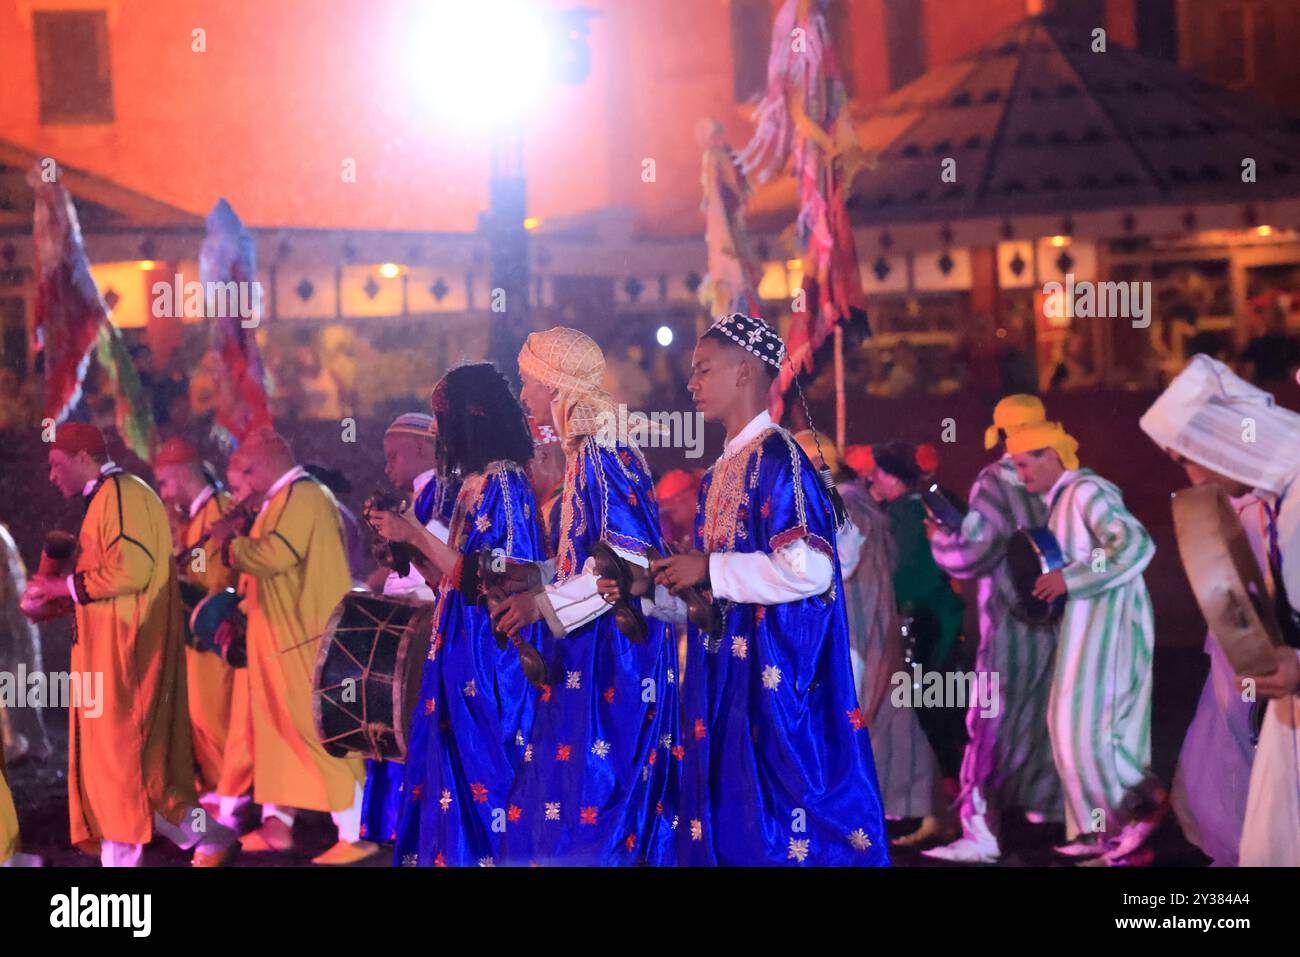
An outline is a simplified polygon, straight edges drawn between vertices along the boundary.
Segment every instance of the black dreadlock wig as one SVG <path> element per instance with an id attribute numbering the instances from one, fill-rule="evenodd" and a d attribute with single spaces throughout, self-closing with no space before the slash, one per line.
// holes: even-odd
<path id="1" fill-rule="evenodd" d="M 436 454 L 439 473 L 444 474 L 458 473 L 465 476 L 481 471 L 491 462 L 505 459 L 524 467 L 533 457 L 534 445 L 523 410 L 505 378 L 490 362 L 464 363 L 449 370 L 436 385 L 430 402 L 437 423 Z"/>

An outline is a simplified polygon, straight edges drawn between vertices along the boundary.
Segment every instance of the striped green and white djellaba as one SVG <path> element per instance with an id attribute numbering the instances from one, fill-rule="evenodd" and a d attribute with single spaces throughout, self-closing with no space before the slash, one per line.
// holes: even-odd
<path id="1" fill-rule="evenodd" d="M 969 741 L 964 752 L 960 777 L 963 820 L 977 812 L 986 814 L 990 828 L 997 829 L 998 809 L 1019 808 L 1059 820 L 1061 813 L 1060 784 L 1047 731 L 1047 709 L 1053 674 L 1057 631 L 1055 626 L 1030 625 L 1011 614 L 1018 600 L 1006 558 L 1007 543 L 1016 530 L 1045 525 L 1048 510 L 1042 497 L 1025 489 L 1009 456 L 1004 456 L 980 471 L 970 491 L 970 508 L 958 534 L 939 529 L 930 540 L 936 564 L 955 579 L 977 579 L 980 637 L 975 666 L 978 673 L 998 676 L 999 707 L 996 715 L 983 716 L 977 704 L 966 712 Z"/>
<path id="2" fill-rule="evenodd" d="M 1049 734 L 1065 797 L 1067 837 L 1100 830 L 1112 838 L 1129 819 L 1142 792 L 1150 786 L 1150 741 L 1154 624 L 1151 600 L 1141 573 L 1153 558 L 1155 547 L 1147 531 L 1125 507 L 1118 487 L 1086 469 L 1065 473 L 1050 493 L 1048 526 L 1058 541 L 1068 565 L 1062 571 L 1068 594 L 1059 628 L 1055 673 L 1049 705 Z"/>

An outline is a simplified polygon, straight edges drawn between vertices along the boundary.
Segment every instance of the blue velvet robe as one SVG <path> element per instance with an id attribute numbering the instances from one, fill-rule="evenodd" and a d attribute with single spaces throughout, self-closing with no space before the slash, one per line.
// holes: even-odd
<path id="1" fill-rule="evenodd" d="M 683 730 L 685 745 L 679 833 L 680 862 L 695 865 L 885 865 L 889 863 L 883 812 L 866 724 L 858 706 L 849 657 L 850 646 L 830 500 L 808 458 L 784 429 L 769 428 L 742 449 L 719 460 L 703 479 L 697 508 L 696 547 L 707 552 L 772 553 L 800 538 L 835 564 L 832 588 L 823 595 L 770 606 L 721 602 L 725 625 L 721 638 L 710 638 L 691 625 L 684 687 Z"/>
<path id="2" fill-rule="evenodd" d="M 523 865 L 669 865 L 675 862 L 675 798 L 681 758 L 676 672 L 675 629 L 651 618 L 645 642 L 633 645 L 619 630 L 611 610 L 560 638 L 543 641 L 549 679 L 539 699 L 532 735 L 510 801 L 521 817 L 510 823 L 503 846 L 507 863 Z M 562 582 L 581 572 L 592 545 L 600 540 L 632 554 L 644 555 L 649 546 L 664 551 L 651 475 L 639 451 L 630 447 L 603 448 L 589 435 L 567 458 L 555 579 Z"/>
<path id="3" fill-rule="evenodd" d="M 507 825 L 507 797 L 532 719 L 537 691 L 525 680 L 516 648 L 498 649 L 487 610 L 457 591 L 446 577 L 439 587 L 437 623 L 413 719 L 396 832 L 394 862 L 400 865 L 439 866 L 484 866 L 499 863 L 500 839 Z M 456 499 L 448 543 L 472 561 L 482 549 L 500 549 L 509 560 L 537 561 L 545 556 L 531 485 L 524 471 L 511 463 L 496 462 L 466 479 Z M 535 642 L 539 626 L 531 626 L 526 637 Z"/>
<path id="4" fill-rule="evenodd" d="M 367 760 L 366 782 L 363 794 L 361 837 L 381 843 L 394 842 L 400 805 L 404 772 L 404 765 L 398 762 Z M 446 481 L 435 475 L 426 484 L 412 505 L 417 519 L 424 526 L 434 517 L 445 527 L 449 527 L 460 484 L 458 480 Z"/>

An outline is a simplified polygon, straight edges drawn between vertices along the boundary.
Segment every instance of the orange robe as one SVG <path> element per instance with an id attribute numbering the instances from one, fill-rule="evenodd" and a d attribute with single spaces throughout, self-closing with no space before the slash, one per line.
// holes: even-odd
<path id="1" fill-rule="evenodd" d="M 165 507 L 149 486 L 131 474 L 116 472 L 103 478 L 93 493 L 80 529 L 75 585 L 77 596 L 71 664 L 74 680 L 102 682 L 102 700 L 73 699 L 69 712 L 69 810 L 72 842 L 89 850 L 100 839 L 144 845 L 152 839 L 154 811 L 176 825 L 195 801 L 190 725 L 188 716 L 181 602 L 171 554 L 172 543 Z"/>
<path id="2" fill-rule="evenodd" d="M 247 669 L 231 668 L 218 655 L 186 645 L 188 700 L 198 781 L 200 789 L 232 797 L 245 793 L 252 788 L 252 760 L 248 710 Z M 211 594 L 236 585 L 238 576 L 223 560 L 218 550 L 201 545 L 202 559 L 194 553 L 194 548 L 215 521 L 230 509 L 230 494 L 220 490 L 209 497 L 189 521 L 182 535 L 181 573 L 186 580 L 202 587 Z"/>
<path id="3" fill-rule="evenodd" d="M 353 806 L 356 785 L 364 781 L 364 763 L 358 759 L 339 759 L 325 753 L 314 726 L 312 699 L 313 674 L 320 641 L 333 610 L 352 586 L 340 515 L 332 494 L 315 480 L 305 476 L 279 489 L 264 505 L 248 536 L 231 540 L 226 551 L 231 566 L 241 573 L 240 588 L 248 621 L 249 694 L 252 709 L 255 801 L 317 811 L 342 811 Z"/>
<path id="4" fill-rule="evenodd" d="M 19 851 L 19 837 L 16 811 L 5 773 L 3 748 L 0 748 L 0 865 L 9 860 Z"/>

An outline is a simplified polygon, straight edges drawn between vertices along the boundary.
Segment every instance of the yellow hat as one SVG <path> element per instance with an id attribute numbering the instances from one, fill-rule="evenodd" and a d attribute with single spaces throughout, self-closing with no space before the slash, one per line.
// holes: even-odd
<path id="1" fill-rule="evenodd" d="M 840 457 L 835 445 L 824 436 L 820 436 L 821 458 L 819 462 L 817 446 L 812 430 L 806 429 L 793 436 L 813 464 L 815 468 L 819 468 L 822 460 L 830 470 L 833 475 L 838 474 L 840 467 Z"/>
<path id="2" fill-rule="evenodd" d="M 1006 440 L 1007 450 L 1011 455 L 1049 448 L 1055 449 L 1060 457 L 1063 467 L 1070 471 L 1079 468 L 1079 460 L 1077 454 L 1078 442 L 1064 430 L 1060 422 L 1042 422 L 1022 427 L 1009 432 Z"/>
<path id="3" fill-rule="evenodd" d="M 985 432 L 985 449 L 991 449 L 996 446 L 999 438 L 999 430 L 1008 434 L 1017 429 L 1030 425 L 1044 422 L 1046 418 L 1045 408 L 1038 397 L 1027 394 L 1014 394 L 1005 397 L 998 402 L 994 410 L 993 423 Z"/>

